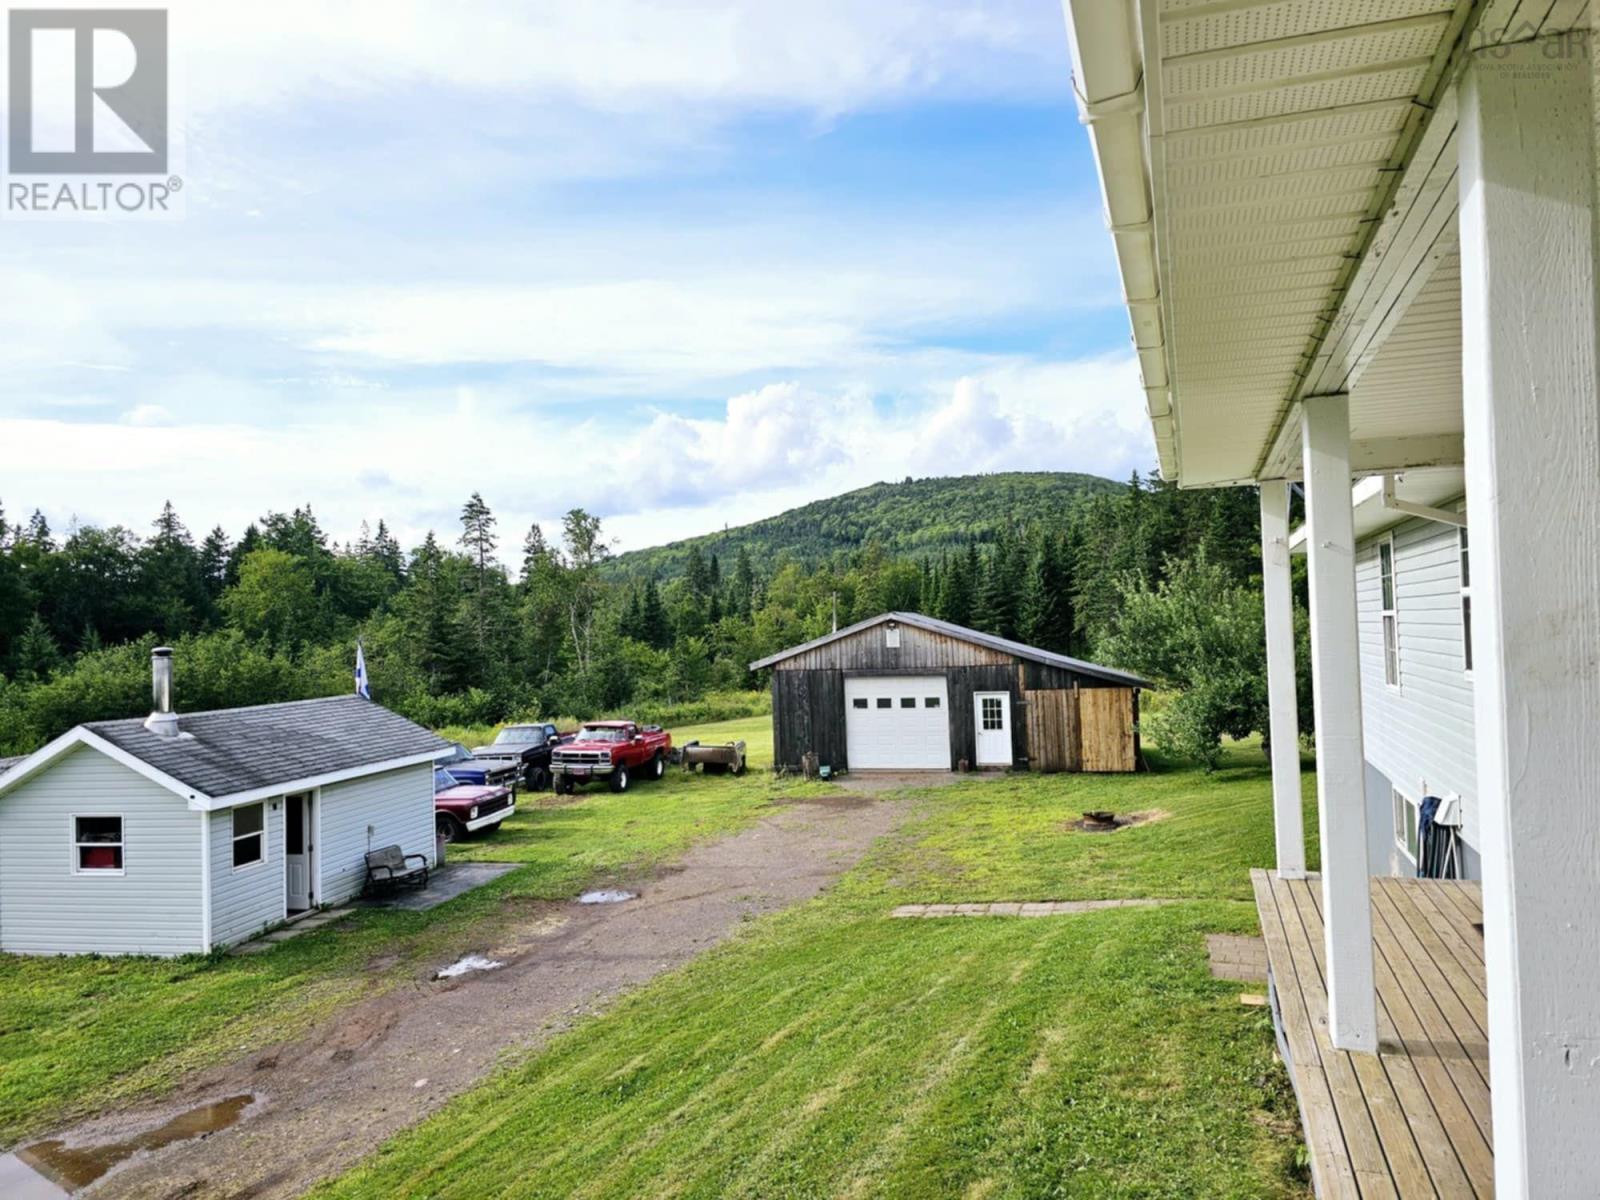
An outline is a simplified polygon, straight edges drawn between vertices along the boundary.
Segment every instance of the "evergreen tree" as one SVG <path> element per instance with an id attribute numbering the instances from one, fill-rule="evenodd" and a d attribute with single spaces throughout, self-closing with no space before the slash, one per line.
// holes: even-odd
<path id="1" fill-rule="evenodd" d="M 384 520 L 380 518 L 373 538 L 371 554 L 373 559 L 390 577 L 396 584 L 403 583 L 405 567 L 403 553 L 398 542 L 386 525 Z"/>
<path id="2" fill-rule="evenodd" d="M 55 638 L 39 615 L 35 613 L 31 616 L 18 641 L 16 656 L 18 678 L 25 680 L 47 681 L 62 663 L 63 657 Z"/>
<path id="3" fill-rule="evenodd" d="M 54 550 L 55 546 L 47 519 L 39 509 L 34 509 L 29 521 L 26 540 L 39 550 L 48 552 Z"/>
<path id="4" fill-rule="evenodd" d="M 732 614 L 742 619 L 748 619 L 751 614 L 756 584 L 755 574 L 747 546 L 741 544 L 738 549 L 731 586 L 730 607 Z"/>
<path id="5" fill-rule="evenodd" d="M 1070 601 L 1065 573 L 1062 568 L 1060 547 L 1055 538 L 1044 536 L 1039 538 L 1031 557 L 1022 596 L 1020 637 L 1025 643 L 1059 653 L 1070 653 L 1072 627 Z"/>
<path id="6" fill-rule="evenodd" d="M 497 544 L 494 530 L 496 521 L 480 493 L 474 492 L 462 510 L 461 517 L 463 532 L 459 540 L 473 560 L 475 571 L 475 584 L 472 607 L 472 619 L 479 655 L 487 653 L 491 620 L 489 574 L 494 565 L 494 554 Z"/>
<path id="7" fill-rule="evenodd" d="M 200 573 L 208 597 L 214 606 L 224 589 L 231 552 L 231 547 L 226 533 L 221 526 L 216 526 L 208 533 L 201 546 L 199 560 Z"/>
<path id="8" fill-rule="evenodd" d="M 644 588 L 641 607 L 639 640 L 656 649 L 666 649 L 673 640 L 672 631 L 656 580 L 652 576 Z"/>

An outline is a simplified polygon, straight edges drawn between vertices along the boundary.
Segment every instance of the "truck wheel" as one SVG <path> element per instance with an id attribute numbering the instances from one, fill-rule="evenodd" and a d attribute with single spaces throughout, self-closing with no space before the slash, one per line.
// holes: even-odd
<path id="1" fill-rule="evenodd" d="M 663 778 L 666 772 L 666 762 L 664 756 L 658 751 L 652 760 L 650 771 L 650 779 L 658 781 Z"/>
<path id="2" fill-rule="evenodd" d="M 622 793 L 627 791 L 631 782 L 627 766 L 618 764 L 611 777 L 610 783 L 612 792 Z"/>
<path id="3" fill-rule="evenodd" d="M 527 783 L 529 790 L 536 792 L 544 792 L 551 790 L 551 776 L 549 771 L 542 767 L 536 767 L 531 769 Z"/>
<path id="4" fill-rule="evenodd" d="M 437 836 L 447 844 L 457 842 L 465 836 L 466 830 L 455 818 L 445 814 L 437 814 L 436 819 L 436 828 Z"/>
<path id="5" fill-rule="evenodd" d="M 563 776 L 556 779 L 554 785 L 554 791 L 560 795 L 569 795 L 574 793 L 575 789 L 575 784 L 569 776 Z"/>

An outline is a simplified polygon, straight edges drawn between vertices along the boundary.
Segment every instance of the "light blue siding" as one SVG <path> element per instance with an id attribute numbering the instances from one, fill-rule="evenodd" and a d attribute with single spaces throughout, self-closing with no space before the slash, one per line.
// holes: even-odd
<path id="1" fill-rule="evenodd" d="M 191 811 L 180 797 L 93 749 L 79 746 L 0 798 L 0 949 L 14 953 L 176 954 L 201 951 L 203 942 L 202 865 L 203 814 Z M 115 815 L 123 818 L 124 874 L 74 873 L 73 815 Z"/>
<path id="2" fill-rule="evenodd" d="M 1385 679 L 1378 538 L 1363 541 L 1357 549 L 1357 585 L 1365 755 L 1368 762 L 1368 822 L 1380 821 L 1384 839 L 1392 845 L 1392 818 L 1387 788 L 1391 783 L 1415 801 L 1426 795 L 1460 794 L 1463 806 L 1462 838 L 1471 848 L 1479 845 L 1472 678 L 1464 668 L 1457 529 L 1452 526 L 1413 518 L 1393 529 L 1400 684 L 1391 688 Z M 1400 855 L 1399 868 L 1409 870 L 1410 862 Z"/>
<path id="3" fill-rule="evenodd" d="M 227 945 L 251 936 L 285 918 L 284 808 L 282 800 L 273 799 L 265 803 L 266 843 L 266 861 L 236 871 L 232 864 L 232 810 L 211 813 L 209 842 L 212 859 L 212 937 L 214 945 Z"/>
<path id="4" fill-rule="evenodd" d="M 324 787 L 320 794 L 320 844 L 321 878 L 320 903 L 332 905 L 359 893 L 365 882 L 365 855 L 368 850 L 398 843 L 407 854 L 424 854 L 431 864 L 435 859 L 433 784 L 433 767 L 425 763 Z"/>

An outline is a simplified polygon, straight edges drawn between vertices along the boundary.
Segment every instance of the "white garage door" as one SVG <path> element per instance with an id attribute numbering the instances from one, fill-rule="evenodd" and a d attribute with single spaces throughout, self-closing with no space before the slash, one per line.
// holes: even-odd
<path id="1" fill-rule="evenodd" d="M 918 677 L 853 677 L 845 680 L 845 694 L 848 764 L 853 769 L 951 769 L 946 678 L 942 676 Z"/>

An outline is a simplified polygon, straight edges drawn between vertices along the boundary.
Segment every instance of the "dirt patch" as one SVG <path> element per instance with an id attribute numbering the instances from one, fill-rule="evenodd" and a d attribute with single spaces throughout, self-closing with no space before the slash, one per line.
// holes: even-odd
<path id="1" fill-rule="evenodd" d="M 525 1053 L 627 990 L 684 963 L 733 934 L 746 920 L 815 896 L 898 824 L 906 809 L 900 802 L 786 804 L 741 834 L 693 850 L 671 869 L 617 882 L 640 894 L 637 900 L 611 905 L 549 904 L 509 907 L 515 915 L 496 935 L 496 945 L 462 948 L 502 962 L 500 967 L 435 981 L 430 977 L 453 960 L 429 961 L 412 979 L 335 1016 L 305 1037 L 194 1076 L 164 1102 L 96 1117 L 50 1139 L 61 1150 L 92 1157 L 100 1148 L 133 1144 L 132 1155 L 116 1163 L 85 1194 L 151 1200 L 298 1197 L 320 1180 L 342 1172 L 392 1134 L 424 1118 L 487 1074 L 507 1051 Z M 163 1143 L 154 1135 L 188 1112 L 247 1093 L 255 1098 L 236 1123 L 191 1140 Z"/>
<path id="2" fill-rule="evenodd" d="M 864 772 L 847 772 L 832 781 L 848 791 L 868 796 L 946 786 L 975 779 L 1003 777 L 1003 773 L 974 773 L 960 774 L 953 772 L 930 771 L 914 772 L 888 771 L 868 771 Z"/>
<path id="3" fill-rule="evenodd" d="M 1113 815 L 1110 821 L 1092 820 L 1086 817 L 1065 823 L 1061 828 L 1066 831 L 1089 833 L 1115 833 L 1124 829 L 1165 820 L 1170 814 L 1163 810 L 1150 810 L 1141 812 Z"/>

